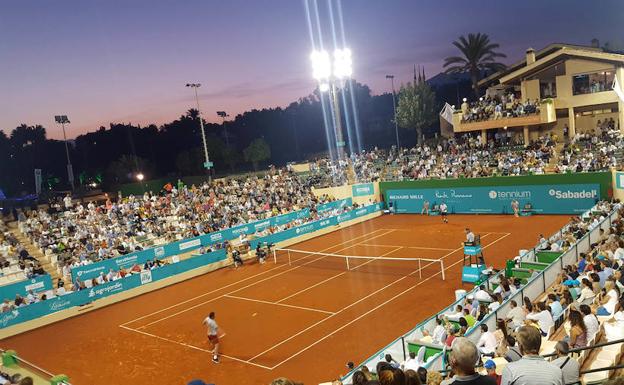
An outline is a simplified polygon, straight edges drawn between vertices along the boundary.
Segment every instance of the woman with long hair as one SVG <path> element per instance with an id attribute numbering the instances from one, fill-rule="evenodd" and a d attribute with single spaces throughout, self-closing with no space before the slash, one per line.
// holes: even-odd
<path id="1" fill-rule="evenodd" d="M 570 322 L 569 343 L 572 348 L 581 348 L 587 346 L 587 329 L 585 323 L 584 323 L 582 314 L 576 310 L 570 310 L 568 321 Z"/>

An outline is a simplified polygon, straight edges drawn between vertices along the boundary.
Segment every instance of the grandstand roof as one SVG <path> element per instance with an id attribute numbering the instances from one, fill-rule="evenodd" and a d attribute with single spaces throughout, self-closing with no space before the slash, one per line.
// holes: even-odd
<path id="1" fill-rule="evenodd" d="M 523 77 L 532 72 L 540 70 L 556 61 L 560 60 L 564 57 L 575 57 L 610 62 L 624 63 L 624 55 L 616 53 L 605 52 L 602 48 L 560 43 L 555 43 L 549 45 L 541 50 L 535 52 L 535 62 L 529 65 L 526 64 L 526 57 L 522 60 L 509 66 L 505 70 L 495 73 L 479 82 L 480 86 L 495 84 L 499 83 L 504 84 L 517 79 Z"/>

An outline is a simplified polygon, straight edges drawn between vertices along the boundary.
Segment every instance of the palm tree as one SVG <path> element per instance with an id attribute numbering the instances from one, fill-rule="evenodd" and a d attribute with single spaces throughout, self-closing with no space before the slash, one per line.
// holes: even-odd
<path id="1" fill-rule="evenodd" d="M 478 97 L 478 83 L 482 70 L 488 70 L 496 72 L 505 69 L 507 66 L 496 61 L 497 58 L 506 58 L 505 54 L 494 51 L 500 47 L 499 44 L 491 43 L 488 35 L 480 33 L 475 34 L 471 33 L 467 37 L 460 36 L 458 40 L 452 43 L 461 51 L 463 56 L 453 56 L 445 58 L 444 67 L 449 67 L 444 71 L 447 73 L 454 73 L 469 72 L 475 97 Z"/>

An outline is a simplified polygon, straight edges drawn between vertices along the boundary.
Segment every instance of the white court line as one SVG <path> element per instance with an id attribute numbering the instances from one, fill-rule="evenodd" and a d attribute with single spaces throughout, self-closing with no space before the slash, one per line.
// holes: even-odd
<path id="1" fill-rule="evenodd" d="M 243 297 L 226 294 L 223 298 L 230 298 L 242 300 L 255 302 L 274 305 L 304 310 L 323 313 L 332 315 L 336 313 L 334 312 L 317 309 L 299 306 L 267 301 Z"/>
<path id="2" fill-rule="evenodd" d="M 153 334 L 132 328 L 123 325 L 119 325 L 121 328 L 155 338 L 168 342 L 187 347 L 193 349 L 212 354 L 212 350 L 202 348 L 192 345 L 177 341 L 164 337 Z M 219 353 L 219 355 L 226 358 L 236 361 L 259 367 L 268 370 L 273 370 L 269 367 L 264 365 L 258 364 L 245 360 L 235 357 Z"/>
<path id="3" fill-rule="evenodd" d="M 192 306 L 158 319 L 151 322 L 138 327 L 138 329 L 141 329 L 156 323 L 160 322 L 191 310 L 223 297 L 240 291 L 258 284 L 268 280 L 272 279 L 297 269 L 324 258 L 327 256 L 321 256 L 321 257 L 314 259 L 302 264 L 273 275 L 272 276 L 255 281 L 247 285 L 227 293 L 221 295 L 217 297 L 204 301 Z M 392 231 L 370 238 L 371 239 L 389 234 Z M 341 251 L 354 246 L 352 245 L 345 247 L 336 251 Z M 297 260 L 300 260 L 308 257 L 306 256 L 302 257 Z"/>
<path id="4" fill-rule="evenodd" d="M 306 347 L 270 368 L 272 371 L 279 366 L 304 352 L 321 342 L 367 315 L 408 292 L 431 279 L 442 272 L 438 272 L 419 282 L 411 286 L 405 290 L 373 308 L 344 325 L 312 343 L 307 345 Z M 507 237 L 509 233 L 482 248 L 484 249 Z M 463 258 L 448 266 L 445 270 L 458 264 L 463 262 Z M 258 357 L 258 355 L 251 358 L 250 361 Z M 333 315 L 326 318 L 325 320 L 334 317 Z M 406 276 L 395 282 L 397 282 L 407 277 Z M 338 314 L 345 309 L 335 313 Z M 432 262 L 425 266 L 426 267 L 434 262 Z M 411 274 L 416 273 L 415 272 L 409 273 Z"/>
<path id="5" fill-rule="evenodd" d="M 348 271 L 343 272 L 328 278 L 311 286 L 301 290 L 293 294 L 279 300 L 277 303 L 280 303 L 284 301 L 316 287 L 338 277 L 342 276 L 348 272 L 356 269 L 371 262 L 378 260 L 380 258 L 370 257 L 374 258 L 367 262 L 363 263 Z M 402 248 L 402 246 L 398 246 L 395 249 L 387 253 L 381 255 L 378 257 L 383 257 L 387 255 L 395 252 Z M 359 243 L 358 246 L 363 244 Z"/>
<path id="6" fill-rule="evenodd" d="M 283 267 L 287 265 L 280 265 L 275 267 L 226 285 L 213 290 L 191 298 L 173 305 L 163 308 L 151 313 L 142 316 L 126 322 L 121 325 L 126 325 L 165 311 L 179 306 L 192 301 L 199 298 L 203 297 L 232 286 L 236 285 L 240 283 L 256 277 L 267 273 L 276 269 Z M 355 237 L 347 241 L 342 242 L 331 246 L 321 251 L 326 251 L 336 246 L 344 244 L 380 231 L 388 231 L 384 230 L 378 229 L 367 233 L 360 236 Z M 305 256 L 300 259 L 306 258 Z"/>
<path id="7" fill-rule="evenodd" d="M 358 245 L 366 246 L 379 247 L 402 247 L 416 249 L 428 250 L 449 251 L 454 249 L 446 248 L 425 247 L 413 246 L 403 246 L 393 245 L 379 244 L 359 243 Z"/>
<path id="8" fill-rule="evenodd" d="M 419 268 L 402 277 L 371 293 L 357 301 L 345 307 L 335 314 L 338 314 L 351 307 L 378 293 L 395 284 L 400 282 L 405 279 L 415 274 L 420 270 L 425 268 L 433 264 L 435 262 L 431 262 Z M 249 359 L 250 361 L 255 359 L 260 356 L 270 351 L 288 341 L 292 339 L 314 327 L 328 319 L 333 317 L 336 315 L 331 315 L 325 319 L 321 320 L 296 334 L 253 357 Z M 462 247 L 441 257 L 441 259 L 446 257 L 464 248 Z M 273 367 L 274 368 L 287 361 L 284 361 L 279 364 Z M 490 245 L 488 245 L 483 247 L 484 248 Z"/>

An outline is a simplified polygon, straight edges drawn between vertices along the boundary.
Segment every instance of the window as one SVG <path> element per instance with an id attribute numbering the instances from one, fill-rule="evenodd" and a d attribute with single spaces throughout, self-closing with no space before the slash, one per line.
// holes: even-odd
<path id="1" fill-rule="evenodd" d="M 612 85 L 614 78 L 614 70 L 608 71 L 601 71 L 593 73 L 575 75 L 572 77 L 573 95 L 587 94 L 608 91 L 612 90 Z"/>

